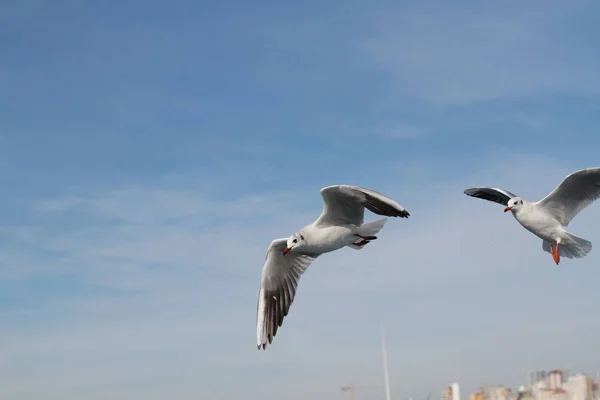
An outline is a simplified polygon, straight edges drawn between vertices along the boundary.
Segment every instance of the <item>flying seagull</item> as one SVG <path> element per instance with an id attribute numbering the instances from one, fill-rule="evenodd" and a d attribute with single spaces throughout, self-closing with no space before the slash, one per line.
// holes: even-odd
<path id="1" fill-rule="evenodd" d="M 495 202 L 505 206 L 504 212 L 511 211 L 516 220 L 525 228 L 543 240 L 542 245 L 543 250 L 549 252 L 558 266 L 562 256 L 569 258 L 581 258 L 587 255 L 592 249 L 592 243 L 584 239 L 567 232 L 566 228 L 572 219 L 585 208 L 600 197 L 600 168 L 588 168 L 571 173 L 548 195 L 542 200 L 535 202 L 530 202 L 503 189 L 487 187 L 473 188 L 463 191 L 467 195 Z"/>
<path id="2" fill-rule="evenodd" d="M 266 253 L 266 259 L 263 266 L 257 308 L 257 347 L 264 350 L 272 341 L 287 314 L 294 299 L 300 277 L 318 256 L 347 246 L 353 249 L 360 250 L 371 241 L 377 239 L 376 235 L 383 227 L 387 220 L 386 218 L 363 224 L 365 207 L 376 214 L 391 217 L 408 218 L 410 214 L 399 204 L 383 194 L 364 188 L 347 185 L 336 185 L 323 188 L 320 192 L 324 203 L 323 210 L 318 219 L 287 238 L 276 239 L 271 242 Z"/>

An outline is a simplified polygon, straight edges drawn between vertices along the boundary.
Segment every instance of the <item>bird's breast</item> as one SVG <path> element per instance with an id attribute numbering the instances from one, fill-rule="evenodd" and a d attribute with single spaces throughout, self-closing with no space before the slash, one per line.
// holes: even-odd
<path id="1" fill-rule="evenodd" d="M 554 240 L 561 227 L 560 223 L 550 215 L 534 208 L 531 212 L 525 212 L 515 213 L 515 217 L 522 226 L 539 237 L 546 240 Z"/>

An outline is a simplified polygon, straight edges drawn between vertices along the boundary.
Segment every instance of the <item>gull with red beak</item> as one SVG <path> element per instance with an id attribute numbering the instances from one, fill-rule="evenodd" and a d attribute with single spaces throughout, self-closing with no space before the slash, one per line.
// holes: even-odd
<path id="1" fill-rule="evenodd" d="M 503 189 L 488 187 L 471 188 L 463 192 L 469 196 L 483 199 L 501 204 L 505 206 L 504 212 L 511 211 L 516 220 L 529 231 L 542 239 L 542 248 L 551 254 L 557 266 L 562 256 L 569 258 L 581 258 L 587 255 L 592 249 L 592 243 L 586 240 L 567 232 L 566 228 L 572 219 L 586 207 L 600 197 L 600 168 L 588 168 L 571 173 L 548 195 L 542 200 L 535 202 L 530 202 Z"/>
<path id="2" fill-rule="evenodd" d="M 347 185 L 336 185 L 320 189 L 323 200 L 323 211 L 317 220 L 288 237 L 273 240 L 267 250 L 265 262 L 263 266 L 257 308 L 257 347 L 264 350 L 270 344 L 288 312 L 294 299 L 300 277 L 319 255 L 347 247 L 358 250 L 377 238 L 376 234 L 383 228 L 388 218 L 381 219 L 368 223 L 363 223 L 365 208 L 376 214 L 388 217 L 408 218 L 410 214 L 399 204 L 383 194 L 364 188 Z"/>

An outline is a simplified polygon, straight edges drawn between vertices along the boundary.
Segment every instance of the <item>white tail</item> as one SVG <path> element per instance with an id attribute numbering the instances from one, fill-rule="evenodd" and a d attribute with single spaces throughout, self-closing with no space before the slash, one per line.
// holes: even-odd
<path id="1" fill-rule="evenodd" d="M 586 256 L 592 249 L 592 243 L 584 239 L 569 233 L 566 233 L 568 238 L 561 243 L 559 248 L 561 257 L 570 258 L 568 259 L 577 258 L 582 258 Z M 544 240 L 542 246 L 544 251 L 550 253 L 550 249 L 551 245 L 556 245 Z"/>
<path id="2" fill-rule="evenodd" d="M 387 221 L 387 218 L 382 218 L 382 219 L 361 225 L 358 229 L 358 234 L 365 236 L 375 236 L 383 227 Z M 346 245 L 351 248 L 356 250 L 360 250 L 366 246 L 359 246 L 352 244 Z"/>
<path id="3" fill-rule="evenodd" d="M 387 218 L 383 218 L 369 223 L 364 224 L 359 227 L 359 233 L 364 236 L 375 236 L 383 227 L 387 221 Z"/>

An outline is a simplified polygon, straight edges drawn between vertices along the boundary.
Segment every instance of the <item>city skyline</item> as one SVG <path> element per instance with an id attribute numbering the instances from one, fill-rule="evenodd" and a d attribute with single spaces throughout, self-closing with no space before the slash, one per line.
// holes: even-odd
<path id="1" fill-rule="evenodd" d="M 552 369 L 540 370 L 526 373 L 528 381 L 514 385 L 499 382 L 491 383 L 480 383 L 476 390 L 467 390 L 458 382 L 454 382 L 439 390 L 432 390 L 426 397 L 408 396 L 408 400 L 427 400 L 431 399 L 448 400 L 548 400 L 556 397 L 557 389 L 559 393 L 565 388 L 565 400 L 595 400 L 600 398 L 600 372 L 589 374 L 581 371 L 573 373 L 571 368 L 554 368 Z M 382 398 L 384 385 L 368 384 L 364 382 L 351 382 L 350 384 L 342 387 L 342 392 L 349 392 L 349 398 L 358 399 L 373 399 Z M 589 397 L 571 397 L 570 391 L 574 389 L 579 391 L 583 390 L 591 392 Z M 579 387 L 583 381 L 589 385 L 587 389 Z M 557 381 L 551 375 L 559 375 L 561 380 Z M 535 372 L 536 378 L 532 380 L 530 378 Z M 570 384 L 574 382 L 579 385 L 574 387 Z M 381 393 L 374 393 L 377 389 Z M 401 398 L 392 395 L 392 398 Z M 547 394 L 543 390 L 548 390 Z"/>
<path id="2" fill-rule="evenodd" d="M 479 391 L 467 395 L 468 400 L 547 400 L 551 399 L 572 400 L 594 400 L 600 398 L 599 384 L 600 380 L 600 373 L 597 373 L 595 379 L 584 373 L 572 374 L 570 369 L 554 369 L 546 371 L 538 371 L 534 379 L 530 381 L 528 385 L 521 385 L 517 388 L 510 387 L 502 384 L 482 384 Z M 459 383 L 453 383 L 442 391 L 441 400 L 461 400 Z"/>

